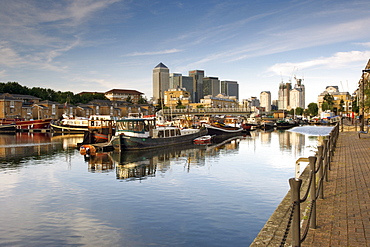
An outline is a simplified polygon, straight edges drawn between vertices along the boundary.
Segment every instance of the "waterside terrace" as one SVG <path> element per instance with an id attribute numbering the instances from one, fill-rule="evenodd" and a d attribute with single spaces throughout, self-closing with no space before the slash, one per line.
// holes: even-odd
<path id="1" fill-rule="evenodd" d="M 300 205 L 299 219 L 298 224 L 301 228 L 295 228 L 293 224 L 297 224 L 292 208 L 296 208 L 295 201 L 303 201 L 303 199 L 291 199 L 298 196 L 290 190 L 250 246 L 347 246 L 370 246 L 370 151 L 370 133 L 358 135 L 358 128 L 350 125 L 345 125 L 340 127 L 338 138 L 332 152 L 327 169 L 324 173 L 322 192 L 319 188 L 321 180 L 318 175 L 313 181 L 317 181 L 314 196 L 308 195 L 307 201 Z M 303 198 L 306 192 L 313 189 L 308 187 L 308 181 L 312 175 L 308 166 L 301 176 L 302 184 L 299 198 Z M 320 163 L 325 164 L 325 157 L 321 161 L 317 160 L 315 169 L 319 170 Z M 313 196 L 316 207 L 313 209 Z M 293 184 L 296 182 L 288 181 Z"/>

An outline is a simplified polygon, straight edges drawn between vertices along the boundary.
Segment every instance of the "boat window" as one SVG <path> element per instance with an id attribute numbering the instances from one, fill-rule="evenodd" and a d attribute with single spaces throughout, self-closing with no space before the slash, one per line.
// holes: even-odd
<path id="1" fill-rule="evenodd" d="M 178 129 L 176 129 L 176 135 L 181 135 L 180 130 Z"/>
<path id="2" fill-rule="evenodd" d="M 159 131 L 158 132 L 158 138 L 162 138 L 163 136 L 163 130 Z"/>
<path id="3" fill-rule="evenodd" d="M 165 137 L 169 137 L 170 135 L 170 134 L 169 130 L 165 130 Z"/>
<path id="4" fill-rule="evenodd" d="M 175 130 L 176 129 L 172 129 L 170 130 L 171 134 L 170 136 L 175 136 L 176 135 Z"/>

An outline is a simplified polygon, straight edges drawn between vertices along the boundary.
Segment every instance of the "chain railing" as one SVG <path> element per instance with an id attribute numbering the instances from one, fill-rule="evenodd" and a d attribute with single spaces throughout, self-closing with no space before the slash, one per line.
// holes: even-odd
<path id="1" fill-rule="evenodd" d="M 280 246 L 285 246 L 289 232 L 291 233 L 292 241 L 292 247 L 301 246 L 301 243 L 306 239 L 309 228 L 316 229 L 316 203 L 318 198 L 324 199 L 324 181 L 328 182 L 328 171 L 330 171 L 330 166 L 332 158 L 334 154 L 336 144 L 339 132 L 339 124 L 337 124 L 330 133 L 328 137 L 323 141 L 323 145 L 319 146 L 316 155 L 308 157 L 310 173 L 307 190 L 304 194 L 303 198 L 301 198 L 301 191 L 302 179 L 298 178 L 293 178 L 289 179 L 289 182 L 291 190 L 291 202 L 292 200 L 291 210 L 286 229 Z M 301 210 L 301 204 L 307 201 L 310 196 L 311 201 L 308 205 L 309 211 L 306 215 L 307 219 L 307 224 L 301 224 L 302 217 Z M 302 225 L 305 225 L 305 229 L 302 229 Z"/>

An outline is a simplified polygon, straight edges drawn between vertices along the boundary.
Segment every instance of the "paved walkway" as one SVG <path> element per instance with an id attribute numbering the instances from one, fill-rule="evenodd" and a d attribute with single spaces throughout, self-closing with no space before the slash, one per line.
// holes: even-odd
<path id="1" fill-rule="evenodd" d="M 324 199 L 317 200 L 317 229 L 310 229 L 306 239 L 301 246 L 312 246 L 316 247 L 321 246 L 351 246 L 355 247 L 362 246 L 370 246 L 370 134 L 362 134 L 360 140 L 356 130 L 343 128 L 345 132 L 340 132 L 336 148 L 331 165 L 331 169 L 328 174 L 329 176 L 329 181 L 324 183 Z"/>

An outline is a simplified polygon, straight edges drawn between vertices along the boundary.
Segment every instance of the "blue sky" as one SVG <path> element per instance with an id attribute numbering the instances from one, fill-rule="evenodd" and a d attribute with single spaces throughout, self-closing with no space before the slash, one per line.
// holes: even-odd
<path id="1" fill-rule="evenodd" d="M 207 76 L 215 76 L 222 80 L 238 80 L 241 99 L 259 96 L 261 91 L 271 91 L 273 99 L 277 99 L 277 92 L 280 81 L 294 82 L 294 77 L 303 78 L 306 89 L 306 104 L 317 101 L 317 96 L 328 86 L 339 86 L 340 90 L 353 93 L 370 56 L 370 0 L 328 1 L 242 0 L 172 1 L 139 0 L 135 1 L 115 0 L 3 0 L 0 4 L 0 82 L 16 81 L 25 86 L 51 88 L 57 91 L 93 91 L 104 92 L 114 88 L 139 90 L 149 99 L 152 95 L 152 69 L 162 61 L 172 72 L 187 75 L 190 70 L 204 70 Z"/>

